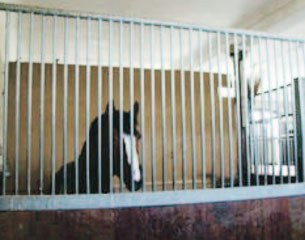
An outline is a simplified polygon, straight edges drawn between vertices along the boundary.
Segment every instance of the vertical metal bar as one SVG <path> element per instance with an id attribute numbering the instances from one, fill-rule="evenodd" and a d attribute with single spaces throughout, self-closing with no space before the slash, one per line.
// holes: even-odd
<path id="1" fill-rule="evenodd" d="M 109 166 L 110 180 L 110 193 L 113 193 L 113 107 L 114 109 L 113 102 L 113 68 L 112 64 L 113 44 L 113 21 L 109 19 L 109 61 L 108 90 L 109 110 L 109 157 L 110 162 Z"/>
<path id="2" fill-rule="evenodd" d="M 276 107 L 278 110 L 278 115 L 277 113 L 278 121 L 278 125 L 281 126 L 281 115 L 279 103 L 280 98 L 279 85 L 278 62 L 278 58 L 276 44 L 275 40 L 273 45 L 274 53 L 274 57 L 275 65 L 274 72 L 275 76 L 276 86 L 277 92 L 276 90 L 278 102 L 277 100 L 276 103 Z M 283 166 L 282 168 L 283 162 L 283 153 L 282 149 L 281 136 L 279 136 L 278 142 L 280 151 L 279 149 L 280 155 L 279 153 L 280 160 L 279 158 L 280 175 L 280 179 L 282 185 L 283 183 L 283 176 L 282 172 Z M 279 130 L 280 132 L 280 129 Z"/>
<path id="3" fill-rule="evenodd" d="M 74 151 L 75 171 L 75 193 L 78 194 L 79 192 L 79 164 L 78 157 L 79 149 L 78 151 L 79 145 L 78 147 L 79 141 L 79 44 L 80 18 L 78 17 L 76 18 L 75 33 L 75 89 L 74 100 L 75 104 L 74 119 L 74 135 L 75 133 L 74 140 Z"/>
<path id="4" fill-rule="evenodd" d="M 180 84 L 181 104 L 181 115 L 182 135 L 182 176 L 183 180 L 182 187 L 184 189 L 186 189 L 187 185 L 186 166 L 186 128 L 185 109 L 185 77 L 184 64 L 183 57 L 184 59 L 183 52 L 183 37 L 182 33 L 183 29 L 181 27 L 179 30 L 180 58 Z"/>
<path id="5" fill-rule="evenodd" d="M 258 165 L 258 158 L 257 154 L 256 145 L 257 141 L 255 133 L 256 129 L 256 125 L 254 113 L 255 104 L 254 85 L 254 61 L 253 57 L 254 51 L 254 40 L 253 36 L 251 36 L 250 41 L 250 67 L 251 71 L 250 82 L 250 93 L 251 97 L 250 102 L 251 107 L 250 111 L 251 119 L 251 127 L 252 125 L 251 131 L 252 137 L 250 134 L 251 138 L 251 145 L 250 143 L 251 149 L 251 158 L 253 162 L 254 168 L 255 173 L 256 185 L 259 185 Z"/>
<path id="6" fill-rule="evenodd" d="M 288 183 L 291 183 L 290 168 L 290 155 L 289 142 L 289 138 L 288 119 L 288 103 L 287 105 L 288 98 L 288 94 L 286 78 L 287 76 L 286 77 L 284 54 L 284 49 L 283 42 L 281 42 L 282 63 L 283 77 L 283 83 L 284 87 L 283 91 L 284 105 L 285 123 L 285 131 L 286 137 L 285 135 L 286 147 L 286 151 L 288 159 L 288 167 L 287 165 L 288 171 Z"/>
<path id="7" fill-rule="evenodd" d="M 264 184 L 267 185 L 267 171 L 268 161 L 267 163 L 268 157 L 268 149 L 266 145 L 267 145 L 266 132 L 267 127 L 268 127 L 266 123 L 265 108 L 265 100 L 264 96 L 265 94 L 263 88 L 260 96 L 261 98 L 261 105 L 262 111 L 261 109 L 262 125 L 262 129 L 261 127 L 262 132 L 263 152 L 264 178 Z M 262 80 L 263 78 L 263 68 L 262 49 L 262 40 L 260 37 L 258 40 L 258 48 L 260 67 L 260 76 Z"/>
<path id="8" fill-rule="evenodd" d="M 204 90 L 204 82 L 203 61 L 203 55 L 202 57 L 203 51 L 202 47 L 203 43 L 202 36 L 202 31 L 198 31 L 199 39 L 199 84 L 200 104 L 200 126 L 201 146 L 201 167 L 202 183 L 202 187 L 206 189 L 206 159 L 205 154 L 206 150 L 205 141 L 205 111 Z"/>
<path id="9" fill-rule="evenodd" d="M 120 21 L 119 34 L 119 111 L 120 133 L 120 192 L 124 191 L 123 190 L 123 177 L 124 179 L 123 173 L 124 175 L 123 168 L 123 93 L 124 95 L 123 88 L 124 88 L 123 83 L 123 21 Z"/>
<path id="10" fill-rule="evenodd" d="M 97 55 L 98 64 L 97 89 L 97 103 L 98 123 L 98 193 L 102 193 L 102 158 L 101 154 L 102 148 L 102 137 L 101 118 L 102 112 L 101 107 L 102 109 L 102 66 L 101 59 L 102 53 L 101 49 L 102 33 L 102 22 L 100 18 L 98 21 L 98 50 L 97 48 L 98 57 Z"/>
<path id="11" fill-rule="evenodd" d="M 228 131 L 229 150 L 229 156 L 230 176 L 230 187 L 233 187 L 234 185 L 234 176 L 233 157 L 233 150 L 232 141 L 233 143 L 232 136 L 232 110 L 231 101 L 230 97 L 228 97 L 227 105 L 228 111 L 227 110 L 228 125 L 229 133 Z M 229 96 L 230 82 L 229 68 L 229 64 L 228 59 L 230 55 L 229 48 L 229 37 L 228 33 L 225 34 L 226 58 L 226 74 L 227 92 L 228 96 Z"/>
<path id="12" fill-rule="evenodd" d="M 274 116 L 270 114 L 273 114 L 273 110 L 271 100 L 271 80 L 272 78 L 270 70 L 270 59 L 269 54 L 268 39 L 266 39 L 266 58 L 267 62 L 266 66 L 268 75 L 268 97 L 270 118 L 271 125 L 271 129 L 270 134 L 271 132 L 270 140 L 269 140 L 271 143 L 272 169 L 272 184 L 275 184 L 275 161 L 274 146 L 274 142 L 273 135 L 272 137 L 274 126 L 273 121 Z"/>
<path id="13" fill-rule="evenodd" d="M 248 90 L 247 92 L 248 83 L 246 77 L 245 56 L 246 58 L 246 38 L 244 34 L 242 36 L 242 48 L 243 68 L 243 73 L 242 80 L 243 84 L 241 85 L 243 89 L 242 88 L 244 98 L 242 102 L 244 114 L 244 126 L 245 130 L 246 150 L 246 158 L 247 168 L 246 167 L 247 174 L 246 172 L 247 178 L 247 185 L 250 186 L 250 173 L 251 169 L 250 166 L 250 158 L 249 147 L 250 149 L 249 140 L 249 128 L 248 105 Z"/>
<path id="14" fill-rule="evenodd" d="M 221 161 L 220 163 L 221 173 L 220 171 L 221 177 L 221 187 L 224 188 L 225 182 L 224 174 L 225 176 L 224 167 L 224 145 L 223 138 L 224 140 L 223 121 L 223 104 L 222 97 L 219 93 L 218 96 L 218 101 L 219 119 L 219 123 L 220 135 L 219 139 L 220 143 L 220 157 Z M 220 34 L 221 33 L 217 32 L 217 66 L 218 72 L 217 76 L 218 80 L 218 89 L 222 88 L 222 76 L 220 66 L 220 52 L 221 48 L 220 43 Z"/>
<path id="15" fill-rule="evenodd" d="M 91 68 L 89 60 L 90 52 L 90 50 L 89 52 L 91 41 L 90 43 L 91 27 L 91 20 L 92 19 L 88 18 L 86 20 L 87 24 L 86 43 L 86 193 L 89 194 L 91 190 L 89 189 L 91 188 L 90 183 L 90 99 L 91 79 Z"/>
<path id="16" fill-rule="evenodd" d="M 166 90 L 165 77 L 164 62 L 164 58 L 163 37 L 163 28 L 161 24 L 160 29 L 160 46 L 161 66 L 161 104 L 162 124 L 162 164 L 163 162 L 162 171 L 162 187 L 163 191 L 166 190 L 166 183 L 167 179 L 166 175 L 167 170 L 166 163 L 167 156 L 166 151 L 167 150 L 166 141 L 166 98 L 165 94 Z"/>
<path id="17" fill-rule="evenodd" d="M 44 182 L 44 176 L 43 172 L 44 168 L 44 107 L 45 85 L 45 18 L 43 15 L 41 18 L 41 63 L 40 68 L 41 66 L 40 75 L 40 98 L 39 103 L 40 101 L 39 118 L 39 170 L 40 174 L 39 181 L 39 188 L 40 194 L 43 194 Z"/>
<path id="18" fill-rule="evenodd" d="M 303 183 L 305 180 L 305 138 L 305 117 L 303 116 L 301 117 L 302 141 L 302 173 Z M 299 76 L 299 80 L 300 98 L 300 105 L 301 109 L 305 110 L 304 97 L 304 89 L 302 88 L 301 87 L 300 81 L 304 81 L 304 79 L 300 77 Z M 305 73 L 305 64 L 304 59 L 305 61 L 305 56 L 304 43 L 299 43 L 301 44 L 303 64 L 302 64 L 304 68 L 303 69 L 303 76 Z M 298 57 L 298 61 L 299 63 L 299 59 Z"/>
<path id="19" fill-rule="evenodd" d="M 68 104 L 68 67 L 67 63 L 68 47 L 68 26 L 69 28 L 68 22 L 68 18 L 65 18 L 64 27 L 64 69 L 63 98 L 63 149 L 63 161 L 64 171 L 63 175 L 64 183 L 64 194 L 68 193 L 67 192 L 67 150 L 68 146 L 67 143 L 68 139 L 67 124 Z"/>
<path id="20" fill-rule="evenodd" d="M 3 169 L 2 182 L 3 180 L 2 187 L 2 194 L 6 196 L 6 174 L 7 154 L 7 138 L 8 132 L 7 134 L 8 116 L 8 93 L 9 83 L 8 79 L 9 65 L 9 59 L 10 37 L 11 16 L 9 11 L 6 11 L 5 30 L 5 53 L 4 74 L 4 83 L 3 87 L 4 91 L 3 100 Z"/>
<path id="21" fill-rule="evenodd" d="M 215 118 L 215 112 L 214 85 L 214 76 L 212 70 L 212 40 L 211 33 L 208 33 L 208 48 L 209 68 L 209 75 L 210 95 L 210 101 L 211 117 L 210 122 L 212 129 L 212 134 L 211 132 L 212 138 L 212 152 L 211 156 L 212 162 L 212 188 L 216 188 L 216 145 Z"/>
<path id="22" fill-rule="evenodd" d="M 151 68 L 151 149 L 152 169 L 152 191 L 156 191 L 156 152 L 155 133 L 155 78 L 154 59 L 154 25 L 151 25 L 150 44 L 150 48 Z"/>
<path id="23" fill-rule="evenodd" d="M 172 162 L 172 172 L 173 190 L 176 190 L 176 175 L 177 168 L 176 141 L 176 107 L 175 78 L 175 74 L 173 58 L 174 51 L 173 49 L 174 45 L 173 38 L 173 28 L 171 25 L 170 32 L 170 58 L 171 78 L 171 115 L 172 135 L 172 147 L 173 155 Z"/>
<path id="24" fill-rule="evenodd" d="M 296 117 L 295 90 L 295 83 L 293 73 L 292 53 L 291 46 L 291 42 L 288 42 L 289 58 L 290 78 L 292 82 L 291 87 L 291 97 L 292 105 L 293 131 L 293 139 L 291 145 L 292 146 L 293 146 L 294 153 L 293 156 L 293 161 L 295 168 L 295 172 L 296 182 L 299 182 L 298 170 L 298 153 L 297 151 L 298 147 L 297 136 Z M 289 172 L 290 170 L 290 166 L 288 170 Z"/>
<path id="25" fill-rule="evenodd" d="M 15 111 L 15 194 L 18 195 L 19 191 L 19 148 L 20 144 L 19 140 L 20 132 L 19 134 L 20 128 L 20 78 L 21 72 L 20 68 L 21 62 L 20 64 L 21 58 L 21 49 L 22 33 L 21 29 L 22 19 L 22 13 L 18 11 L 18 18 L 17 37 L 18 41 L 17 42 L 17 54 L 16 75 L 16 80 Z"/>
<path id="26" fill-rule="evenodd" d="M 133 26 L 134 28 L 133 22 L 130 22 L 129 41 L 129 47 L 130 53 L 129 57 L 130 57 L 129 61 L 130 65 L 129 70 L 129 81 L 130 107 L 131 108 L 130 115 L 130 123 L 131 139 L 132 147 L 133 145 L 134 137 L 133 139 L 134 133 L 134 123 L 133 118 L 134 120 L 134 110 L 133 106 L 134 96 L 134 77 L 133 58 L 133 29 L 134 31 Z M 132 148 L 130 149 L 131 163 L 131 173 L 133 168 L 134 170 L 134 164 L 133 153 Z M 133 193 L 135 189 L 134 182 L 133 174 L 131 174 L 132 178 L 132 185 L 131 190 Z"/>
<path id="27" fill-rule="evenodd" d="M 146 157 L 145 150 L 145 91 L 145 86 L 144 77 L 145 79 L 144 72 L 144 68 L 143 64 L 144 60 L 144 25 L 142 22 L 140 25 L 140 88 L 141 108 L 141 130 L 142 136 L 141 145 L 141 149 L 142 169 L 142 181 L 143 185 L 142 190 L 144 193 L 146 190 L 146 166 L 145 155 Z"/>
<path id="28" fill-rule="evenodd" d="M 52 180 L 52 195 L 56 194 L 55 193 L 55 181 L 56 161 L 56 101 L 57 75 L 56 77 L 57 71 L 56 48 L 56 38 L 57 16 L 53 15 L 52 36 L 52 88 L 52 102 L 51 117 L 52 115 L 51 124 L 51 162 L 52 168 L 51 172 Z"/>
<path id="29" fill-rule="evenodd" d="M 30 15 L 30 19 L 29 40 L 29 59 L 28 80 L 28 110 L 27 115 L 28 113 L 27 124 L 27 194 L 30 195 L 31 193 L 31 172 L 32 152 L 32 98 L 33 78 L 33 62 L 32 57 L 33 51 L 33 37 L 34 19 L 34 15 L 32 12 Z"/>
<path id="30" fill-rule="evenodd" d="M 195 131 L 196 127 L 195 118 L 195 109 L 194 90 L 194 78 L 193 59 L 193 38 L 192 33 L 193 35 L 193 29 L 189 28 L 189 40 L 190 60 L 190 90 L 191 116 L 191 132 L 192 152 L 192 188 L 195 189 L 197 188 L 196 183 L 196 144 Z"/>
<path id="31" fill-rule="evenodd" d="M 234 37 L 234 53 L 235 69 L 236 97 L 237 102 L 236 107 L 236 125 L 237 129 L 238 149 L 238 172 L 239 182 L 239 186 L 242 186 L 242 166 L 241 143 L 241 130 L 240 115 L 241 117 L 240 108 L 240 89 L 239 78 L 239 74 L 238 57 L 239 59 L 238 53 L 237 36 L 235 32 Z"/>

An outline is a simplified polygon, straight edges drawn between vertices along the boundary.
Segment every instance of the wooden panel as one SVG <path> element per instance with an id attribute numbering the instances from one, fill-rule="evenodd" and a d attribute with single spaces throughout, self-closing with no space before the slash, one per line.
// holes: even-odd
<path id="1" fill-rule="evenodd" d="M 33 91 L 32 160 L 32 185 L 33 193 L 37 193 L 39 188 L 39 104 L 40 82 L 40 64 L 33 64 Z M 20 137 L 20 187 L 21 193 L 25 193 L 26 187 L 27 140 L 26 136 L 27 126 L 28 64 L 23 62 L 21 66 Z M 52 64 L 45 64 L 45 113 L 44 130 L 45 134 L 44 145 L 44 175 L 45 187 L 49 186 L 51 170 L 51 138 Z M 12 174 L 8 181 L 7 191 L 13 191 L 14 181 L 15 143 L 15 111 L 16 63 L 10 63 L 9 81 L 8 142 L 8 166 Z M 56 169 L 58 170 L 63 164 L 63 81 L 63 65 L 57 64 L 57 73 L 56 126 Z M 157 69 L 155 73 L 156 101 L 156 161 L 158 186 L 161 187 L 162 173 L 162 145 L 161 104 L 161 72 Z M 151 132 L 150 69 L 145 69 L 145 113 L 139 113 L 145 115 L 145 129 L 147 182 L 151 182 Z M 74 103 L 75 65 L 68 65 L 68 162 L 73 161 L 74 139 Z M 212 163 L 211 154 L 211 118 L 210 95 L 209 75 L 204 73 L 205 125 L 205 152 L 207 173 L 210 177 Z M 176 70 L 175 77 L 176 94 L 177 156 L 177 174 L 178 188 L 182 187 L 182 149 L 181 112 L 180 72 Z M 201 159 L 200 116 L 199 83 L 199 75 L 196 71 L 194 76 L 195 86 L 195 110 L 196 158 L 198 186 L 201 187 L 201 171 L 202 163 Z M 186 99 L 184 103 L 186 112 L 187 178 L 191 184 L 192 174 L 190 107 L 190 73 L 185 71 L 185 89 Z M 171 126 L 170 79 L 170 72 L 166 70 L 166 96 L 167 146 L 166 153 L 168 184 L 171 187 L 172 165 Z M 80 99 L 78 104 L 79 108 L 80 124 L 79 133 L 79 152 L 85 140 L 85 112 L 86 90 L 86 66 L 80 66 Z M 215 140 L 216 154 L 216 171 L 218 177 L 220 173 L 220 142 L 218 101 L 217 92 L 218 82 L 217 75 L 214 75 L 214 88 L 212 92 L 215 96 L 215 116 L 216 136 Z M 93 66 L 91 70 L 91 110 L 90 114 L 91 122 L 97 115 L 97 68 Z M 229 177 L 229 164 L 227 104 L 227 100 L 223 99 L 224 129 L 224 141 L 225 175 Z M 108 68 L 103 67 L 103 84 L 102 111 L 103 113 L 108 102 Z M 235 101 L 231 99 L 232 103 L 233 145 L 233 157 L 236 175 L 236 157 L 237 152 L 235 120 Z M 124 69 L 124 109 L 129 111 L 129 69 Z M 140 70 L 135 68 L 134 73 L 135 84 L 134 91 L 134 99 L 140 102 Z M 116 109 L 118 108 L 119 76 L 118 68 L 114 68 L 113 72 L 114 80 L 114 97 Z M 226 76 L 222 76 L 224 85 Z M 152 186 L 148 185 L 148 190 Z"/>

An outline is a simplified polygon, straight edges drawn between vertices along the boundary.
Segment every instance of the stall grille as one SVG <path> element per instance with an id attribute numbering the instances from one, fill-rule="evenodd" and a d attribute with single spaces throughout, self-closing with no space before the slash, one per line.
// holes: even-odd
<path id="1" fill-rule="evenodd" d="M 3 97 L 1 101 L 2 146 L 0 210 L 13 210 L 81 209 L 94 208 L 150 206 L 239 200 L 304 194 L 305 108 L 304 104 L 305 74 L 305 61 L 304 40 L 281 37 L 262 33 L 141 20 L 21 6 L 0 3 L 1 35 L 0 43 L 2 76 L 1 81 Z"/>

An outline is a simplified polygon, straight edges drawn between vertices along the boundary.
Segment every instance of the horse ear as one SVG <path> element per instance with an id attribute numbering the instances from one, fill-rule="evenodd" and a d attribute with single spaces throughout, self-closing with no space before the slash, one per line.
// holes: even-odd
<path id="1" fill-rule="evenodd" d="M 139 111 L 139 103 L 136 101 L 134 104 L 134 114 L 136 117 Z"/>
<path id="2" fill-rule="evenodd" d="M 105 113 L 108 113 L 109 111 L 109 101 L 106 107 Z M 112 103 L 113 109 L 114 110 L 115 110 L 114 101 L 113 99 L 113 105 Z"/>

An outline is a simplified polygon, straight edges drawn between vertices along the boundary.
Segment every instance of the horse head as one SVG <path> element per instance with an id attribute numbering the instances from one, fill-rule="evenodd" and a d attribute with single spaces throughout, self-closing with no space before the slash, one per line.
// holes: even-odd
<path id="1" fill-rule="evenodd" d="M 126 186 L 128 190 L 132 191 L 132 186 L 133 184 L 136 191 L 142 187 L 142 167 L 139 160 L 139 152 L 138 147 L 141 135 L 138 129 L 138 123 L 137 118 L 139 111 L 139 106 L 138 102 L 134 102 L 133 111 L 122 111 L 115 109 L 113 102 L 113 107 L 113 152 L 114 174 L 121 178 L 122 176 Z M 109 102 L 105 112 L 106 115 L 109 114 Z M 122 167 L 123 165 L 123 172 L 121 172 L 121 160 L 123 160 Z M 122 157 L 121 154 L 120 147 L 122 147 Z M 122 135 L 120 130 L 122 127 Z M 122 113 L 122 118 L 119 117 Z"/>

